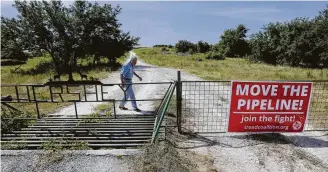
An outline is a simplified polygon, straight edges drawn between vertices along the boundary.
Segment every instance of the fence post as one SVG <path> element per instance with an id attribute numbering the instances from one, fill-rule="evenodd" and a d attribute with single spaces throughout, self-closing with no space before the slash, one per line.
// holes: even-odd
<path id="1" fill-rule="evenodd" d="M 181 128 L 181 117 L 182 119 L 181 115 L 182 101 L 181 103 L 182 97 L 182 92 L 181 85 L 182 87 L 181 80 L 181 73 L 179 70 L 177 73 L 177 80 L 176 91 L 176 95 L 177 111 L 177 120 L 178 132 L 181 133 L 182 133 Z"/>
<path id="2" fill-rule="evenodd" d="M 34 101 L 36 105 L 37 116 L 39 120 L 41 118 L 40 115 L 38 102 L 36 98 L 35 92 L 35 88 L 36 87 L 32 86 L 32 90 Z"/>
<path id="3" fill-rule="evenodd" d="M 74 101 L 74 105 L 75 111 L 76 119 L 78 119 L 78 115 L 77 108 L 76 101 Z"/>

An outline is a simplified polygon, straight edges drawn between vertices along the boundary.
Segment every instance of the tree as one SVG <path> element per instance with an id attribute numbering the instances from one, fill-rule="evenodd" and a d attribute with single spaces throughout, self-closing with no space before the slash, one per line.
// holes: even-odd
<path id="1" fill-rule="evenodd" d="M 177 52 L 185 53 L 188 52 L 196 52 L 197 50 L 197 46 L 192 43 L 192 42 L 185 40 L 180 40 L 179 42 L 178 40 L 178 44 L 177 42 L 175 46 Z"/>
<path id="2" fill-rule="evenodd" d="M 162 44 L 158 45 L 154 45 L 153 47 L 168 47 L 168 45 Z"/>
<path id="3" fill-rule="evenodd" d="M 314 34 L 316 39 L 313 44 L 314 45 L 312 50 L 308 53 L 313 53 L 313 55 L 317 54 L 320 59 L 316 62 L 315 62 L 312 60 L 308 59 L 312 65 L 313 66 L 317 66 L 325 68 L 328 68 L 328 20 L 328 4 L 325 9 L 319 12 L 319 15 L 314 18 L 313 21 L 315 24 L 314 23 L 313 34 Z"/>
<path id="4" fill-rule="evenodd" d="M 251 48 L 251 52 L 252 54 L 248 57 L 253 61 L 260 61 L 265 62 L 271 64 L 277 64 L 277 60 L 275 55 L 273 55 L 273 50 L 271 46 L 269 46 L 267 35 L 266 33 L 260 32 L 252 35 L 249 43 Z"/>
<path id="5" fill-rule="evenodd" d="M 8 59 L 22 61 L 26 61 L 28 57 L 26 53 L 24 53 L 25 43 L 20 37 L 22 31 L 23 32 L 22 28 L 18 27 L 20 21 L 17 20 L 13 18 L 14 19 L 10 19 L 4 18 L 2 16 L 1 21 L 2 21 L 1 26 L 2 33 L 1 34 L 1 58 L 4 59 Z"/>
<path id="6" fill-rule="evenodd" d="M 197 47 L 197 52 L 200 53 L 205 53 L 211 50 L 209 49 L 211 48 L 209 44 L 207 42 L 199 41 L 198 40 Z"/>
<path id="7" fill-rule="evenodd" d="M 315 68 L 319 68 L 328 67 L 328 26 L 328 7 L 326 9 L 320 12 L 314 19 L 304 18 L 296 18 L 290 21 L 282 23 L 271 23 L 263 27 L 263 31 L 252 35 L 250 41 L 251 52 L 250 59 L 254 61 L 261 61 L 267 63 L 277 65 L 275 64 Z"/>
<path id="8" fill-rule="evenodd" d="M 246 34 L 248 30 L 244 25 L 241 24 L 237 26 L 236 29 L 229 29 L 224 31 L 223 35 L 221 35 L 221 38 L 218 45 L 219 46 L 218 49 L 219 49 L 223 52 L 219 52 L 229 57 L 233 57 L 237 56 L 240 57 L 244 56 L 248 53 L 249 49 L 247 41 L 244 39 L 246 38 Z"/>
<path id="9" fill-rule="evenodd" d="M 65 73 L 69 74 L 69 80 L 73 81 L 73 71 L 78 70 L 77 59 L 86 57 L 87 55 L 104 56 L 108 57 L 112 61 L 127 51 L 131 50 L 137 43 L 139 39 L 129 35 L 129 33 L 123 33 L 120 29 L 121 24 L 117 21 L 117 15 L 121 12 L 121 8 L 118 6 L 114 8 L 110 5 L 99 6 L 97 3 L 92 4 L 85 1 L 76 1 L 69 7 L 65 7 L 61 1 L 33 1 L 29 2 L 23 1 L 15 1 L 14 7 L 16 7 L 19 13 L 17 27 L 22 28 L 22 32 L 18 36 L 19 39 L 28 43 L 25 47 L 29 50 L 36 49 L 43 49 L 49 53 L 52 58 L 57 74 Z"/>

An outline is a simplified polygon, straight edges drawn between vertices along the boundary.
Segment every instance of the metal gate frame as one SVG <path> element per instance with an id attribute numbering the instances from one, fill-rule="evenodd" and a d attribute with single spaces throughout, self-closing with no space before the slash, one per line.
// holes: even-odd
<path id="1" fill-rule="evenodd" d="M 3 131 L 1 137 L 1 143 L 18 145 L 21 143 L 27 144 L 23 148 L 38 148 L 42 147 L 42 143 L 49 141 L 54 137 L 60 137 L 61 139 L 53 140 L 53 143 L 65 142 L 64 146 L 69 147 L 73 141 L 82 141 L 92 148 L 107 147 L 136 147 L 155 142 L 162 127 L 166 127 L 162 123 L 175 89 L 176 82 L 151 82 L 147 83 L 136 83 L 130 84 L 125 88 L 120 84 L 69 84 L 47 85 L 1 85 L 2 88 L 7 87 L 11 87 L 11 93 L 15 92 L 15 94 L 2 97 L 1 104 L 12 110 L 18 111 L 18 109 L 9 104 L 27 103 L 34 105 L 37 112 L 37 116 L 24 118 L 16 117 L 10 113 L 4 117 L 1 118 L 1 122 L 8 120 L 10 126 L 13 122 L 16 128 Z M 103 95 L 110 93 L 105 91 L 107 87 L 117 86 L 121 89 L 116 89 L 123 92 L 125 97 L 127 88 L 132 85 L 153 85 L 155 84 L 165 84 L 165 87 L 168 86 L 166 92 L 161 92 L 148 99 L 137 99 L 134 101 L 160 101 L 158 108 L 150 114 L 135 115 L 127 114 L 116 114 L 115 108 L 115 104 L 123 99 L 117 100 Z M 94 117 L 80 116 L 77 113 L 77 102 L 109 102 L 113 103 L 114 115 L 109 117 L 105 116 Z M 63 103 L 70 102 L 74 104 L 75 116 L 70 117 L 60 118 L 49 116 L 41 117 L 39 107 L 39 103 Z M 16 120 L 21 120 L 30 123 L 22 126 L 16 127 Z M 74 100 L 68 100 L 72 97 L 65 98 L 64 95 L 73 95 L 78 98 Z M 42 89 L 43 97 L 39 96 L 37 88 Z M 95 88 L 87 90 L 87 86 L 93 86 Z M 77 86 L 83 89 L 69 89 L 72 87 L 76 88 Z M 58 88 L 54 92 L 53 88 Z M 95 120 L 97 121 L 89 121 L 89 119 Z M 134 100 L 125 100 L 129 102 Z M 94 95 L 90 97 L 86 95 Z"/>
<path id="2" fill-rule="evenodd" d="M 308 115 L 308 119 L 304 131 L 328 131 L 328 80 L 312 80 L 298 81 L 282 81 L 285 82 L 313 82 L 312 96 L 311 99 L 310 110 Z M 184 125 L 182 119 L 186 118 L 186 114 L 182 113 L 186 111 L 186 107 L 183 107 L 183 102 L 188 101 L 185 99 L 183 99 L 183 92 L 191 91 L 189 90 L 184 90 L 184 86 L 190 84 L 194 84 L 196 89 L 197 86 L 203 86 L 204 90 L 192 90 L 195 92 L 194 96 L 201 96 L 204 94 L 197 93 L 197 91 L 202 92 L 209 91 L 213 91 L 219 86 L 227 84 L 231 85 L 231 81 L 181 81 L 181 73 L 179 70 L 177 73 L 176 95 L 177 111 L 177 122 L 178 130 L 180 134 L 187 133 L 183 131 Z M 201 132 L 193 131 L 197 127 L 190 127 L 191 129 L 187 132 L 201 133 L 226 133 L 227 129 L 228 121 L 224 121 L 215 126 L 218 128 L 225 128 L 219 131 L 199 131 Z M 198 116 L 194 117 L 197 126 L 197 121 L 205 121 L 205 124 L 199 124 L 204 126 L 209 123 L 206 119 L 196 118 Z M 207 100 L 197 99 L 191 99 L 191 104 L 195 104 L 202 100 L 205 101 Z M 230 107 L 230 93 L 227 101 Z M 212 109 L 207 109 L 208 111 L 212 110 L 214 116 L 213 108 L 214 109 L 219 107 L 213 107 Z M 228 118 L 228 111 L 226 114 L 226 118 Z M 202 107 L 197 108 L 202 110 Z M 229 85 L 229 92 L 231 88 Z M 208 85 L 205 87 L 206 82 Z M 222 92 L 227 91 L 226 89 Z"/>
<path id="3" fill-rule="evenodd" d="M 76 104 L 80 102 L 109 102 L 113 103 L 114 114 L 114 118 L 116 118 L 116 110 L 115 106 L 116 102 L 121 100 L 112 99 L 108 99 L 104 98 L 104 94 L 108 94 L 108 92 L 104 91 L 104 87 L 109 87 L 118 86 L 122 91 L 125 97 L 127 89 L 132 85 L 154 85 L 162 84 L 169 85 L 169 89 L 173 84 L 175 82 L 144 82 L 146 83 L 121 84 L 117 83 L 111 84 L 102 84 L 104 83 L 96 84 L 62 84 L 58 85 L 38 84 L 23 84 L 19 85 L 11 84 L 1 84 L 1 88 L 6 88 L 10 87 L 15 89 L 15 94 L 11 95 L 1 96 L 1 104 L 9 108 L 15 110 L 19 110 L 9 104 L 26 103 L 35 104 L 37 115 L 37 119 L 41 119 L 39 108 L 39 103 L 64 103 L 66 102 L 73 103 L 75 108 L 75 117 L 78 118 L 77 108 Z M 37 97 L 36 88 L 43 88 L 48 89 L 49 93 L 49 99 L 44 99 Z M 74 95 L 78 96 L 78 99 L 72 100 L 64 100 L 62 95 Z M 136 99 L 135 101 L 163 101 L 164 97 L 158 99 Z M 88 100 L 88 95 L 95 95 L 96 100 Z M 81 86 L 84 88 L 81 90 L 75 90 L 71 91 L 70 88 L 80 87 Z M 15 119 L 31 120 L 35 120 L 35 118 L 17 118 Z M 95 91 L 88 91 L 86 87 L 92 87 L 93 86 Z M 53 88 L 58 88 L 61 90 L 58 92 L 54 92 Z M 55 96 L 59 96 L 60 101 L 55 101 Z M 24 91 L 23 93 L 18 90 L 24 87 Z M 124 85 L 129 85 L 125 90 L 123 87 Z M 22 98 L 22 96 L 27 96 L 27 98 Z M 134 100 L 124 100 L 127 101 L 132 101 Z"/>

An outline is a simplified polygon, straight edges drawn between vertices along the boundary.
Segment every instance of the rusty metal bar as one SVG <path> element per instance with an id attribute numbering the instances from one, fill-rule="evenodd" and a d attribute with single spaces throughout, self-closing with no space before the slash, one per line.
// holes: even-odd
<path id="1" fill-rule="evenodd" d="M 85 101 L 87 101 L 87 94 L 85 85 L 83 85 L 84 91 L 83 89 L 84 93 Z"/>
<path id="2" fill-rule="evenodd" d="M 116 120 L 116 104 L 115 106 L 116 102 L 114 99 L 113 103 L 114 113 L 114 117 Z"/>
<path id="3" fill-rule="evenodd" d="M 38 101 L 36 99 L 35 88 L 36 87 L 32 86 L 32 91 L 34 96 L 34 100 L 36 105 L 36 108 L 38 119 L 42 118 L 40 116 L 40 114 L 39 110 Z"/>
<path id="4" fill-rule="evenodd" d="M 52 87 L 50 85 L 49 88 L 50 92 L 51 102 L 53 102 L 53 98 Z"/>
<path id="5" fill-rule="evenodd" d="M 29 102 L 31 102 L 30 95 L 29 88 L 30 87 L 26 86 L 27 94 Z"/>
<path id="6" fill-rule="evenodd" d="M 95 87 L 96 99 L 98 102 L 98 89 L 96 84 Z"/>
<path id="7" fill-rule="evenodd" d="M 20 102 L 18 89 L 16 85 L 15 88 L 16 93 L 17 101 Z"/>
<path id="8" fill-rule="evenodd" d="M 76 102 L 74 102 L 74 105 L 76 118 L 78 118 L 78 115 Z"/>

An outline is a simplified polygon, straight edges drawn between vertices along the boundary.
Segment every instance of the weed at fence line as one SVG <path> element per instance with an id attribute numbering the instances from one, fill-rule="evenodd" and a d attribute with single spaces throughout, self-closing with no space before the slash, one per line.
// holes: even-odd
<path id="1" fill-rule="evenodd" d="M 105 103 L 98 105 L 92 109 L 96 112 L 86 115 L 83 116 L 81 121 L 78 122 L 77 126 L 80 126 L 81 124 L 90 123 L 102 123 L 106 120 L 102 119 L 92 119 L 95 118 L 104 118 L 102 117 L 110 118 L 111 116 L 112 106 L 113 108 L 112 104 L 108 103 Z"/>
<path id="2" fill-rule="evenodd" d="M 105 103 L 101 104 L 93 108 L 93 109 L 96 113 L 105 115 L 107 117 L 111 117 L 111 111 L 113 110 L 113 106 L 112 103 Z"/>
<path id="3" fill-rule="evenodd" d="M 31 124 L 35 122 L 35 120 L 30 120 L 18 119 L 20 118 L 24 118 L 28 116 L 33 116 L 27 112 L 28 113 L 25 113 L 18 111 L 13 110 L 5 108 L 4 105 L 1 105 L 1 132 L 3 133 L 7 133 L 14 130 L 18 130 L 22 128 L 26 127 Z"/>
<path id="4" fill-rule="evenodd" d="M 197 171 L 217 171 L 213 165 L 214 161 L 211 157 L 198 154 L 184 149 L 180 149 L 176 147 L 177 142 L 186 141 L 187 137 L 179 134 L 176 127 L 166 127 L 165 130 L 165 138 L 157 139 L 157 141 L 153 144 L 146 145 L 138 148 L 144 150 L 144 154 L 141 154 L 134 157 L 129 157 L 133 164 L 134 164 L 137 171 L 147 172 L 150 171 L 162 171 L 173 172 L 180 171 L 184 172 Z M 163 124 L 170 126 L 176 125 L 176 109 L 177 111 L 176 102 L 176 98 L 177 97 L 173 96 L 166 112 Z M 155 107 L 159 105 L 157 101 L 154 105 Z"/>
<path id="5" fill-rule="evenodd" d="M 81 124 L 90 123 L 103 123 L 104 121 L 104 119 L 92 119 L 95 118 L 101 118 L 102 116 L 101 114 L 97 113 L 94 113 L 90 114 L 83 116 L 81 121 L 78 122 L 77 126 L 80 126 Z"/>
<path id="6" fill-rule="evenodd" d="M 46 151 L 46 154 L 41 156 L 40 160 L 41 159 L 39 163 L 50 163 L 50 164 L 54 163 L 58 163 L 64 159 L 65 155 L 61 153 L 63 152 L 61 151 L 68 150 L 86 150 L 90 149 L 88 146 L 87 142 L 75 140 L 64 140 L 64 138 L 59 140 L 52 139 L 46 142 L 43 142 L 40 148 L 41 149 Z"/>
<path id="7" fill-rule="evenodd" d="M 21 150 L 26 148 L 27 146 L 27 144 L 25 143 L 18 142 L 14 140 L 12 141 L 1 143 L 1 150 Z M 25 139 L 21 141 L 26 141 L 26 139 Z"/>
<path id="8" fill-rule="evenodd" d="M 63 138 L 59 140 L 57 139 L 52 139 L 46 142 L 43 142 L 41 146 L 41 149 L 49 151 L 58 152 L 65 150 L 84 150 L 91 149 L 88 147 L 88 143 L 84 141 L 73 140 L 71 139 L 65 139 Z"/>
<path id="9" fill-rule="evenodd" d="M 145 153 L 132 157 L 127 158 L 130 159 L 134 165 L 137 171 L 147 172 L 150 171 L 158 171 L 173 172 L 180 171 L 184 172 L 199 171 L 217 171 L 213 164 L 215 163 L 212 157 L 208 155 L 203 155 L 195 153 L 185 149 L 179 149 L 175 147 L 169 142 L 157 142 L 159 143 L 144 146 L 139 149 L 143 149 Z"/>
<path id="10" fill-rule="evenodd" d="M 92 148 L 88 147 L 88 143 L 84 141 L 74 141 L 70 147 L 70 150 L 87 150 Z"/>
<path id="11" fill-rule="evenodd" d="M 185 172 L 192 171 L 195 167 L 195 165 L 190 162 L 185 158 L 180 156 L 178 151 L 173 148 L 168 144 L 158 144 L 154 145 L 150 145 L 143 147 L 144 152 L 146 153 L 132 158 L 132 160 L 134 163 L 136 167 L 137 171 L 147 172 L 150 171 L 170 171 L 174 172 L 178 171 L 181 172 Z"/>
<path id="12" fill-rule="evenodd" d="M 64 149 L 61 143 L 59 142 L 60 143 L 56 142 L 56 140 L 54 139 L 50 139 L 49 141 L 45 142 L 42 143 L 41 148 L 44 150 L 50 150 L 54 152 L 56 152 L 60 151 Z"/>

